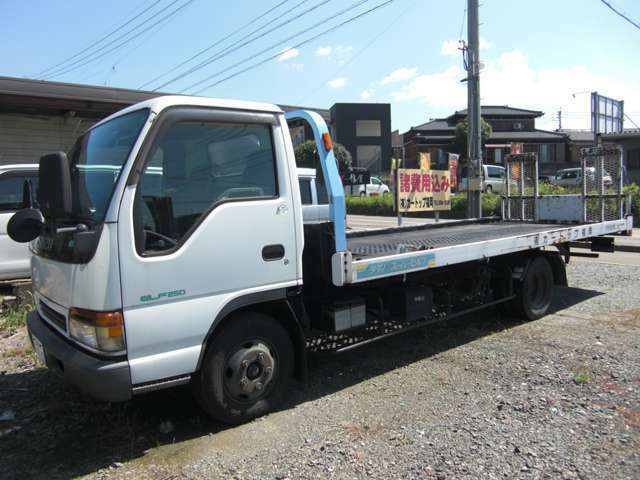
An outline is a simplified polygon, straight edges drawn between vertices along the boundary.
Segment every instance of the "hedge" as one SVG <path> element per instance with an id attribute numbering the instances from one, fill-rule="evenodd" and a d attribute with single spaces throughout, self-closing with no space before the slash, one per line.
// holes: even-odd
<path id="1" fill-rule="evenodd" d="M 389 195 L 368 197 L 346 196 L 347 213 L 352 214 L 388 216 L 395 216 L 393 205 L 393 197 Z M 451 194 L 451 210 L 440 212 L 441 218 L 464 218 L 466 214 L 466 195 L 462 193 Z M 482 193 L 483 216 L 500 215 L 501 202 L 500 195 L 492 193 Z M 640 225 L 640 186 L 634 183 L 624 187 L 624 194 L 631 194 L 632 200 L 632 210 L 635 226 Z M 576 193 L 571 189 L 546 183 L 540 183 L 540 195 L 558 195 Z M 414 212 L 406 215 L 412 217 L 432 217 L 434 212 Z"/>
<path id="2" fill-rule="evenodd" d="M 393 205 L 393 197 L 390 195 L 365 197 L 351 196 L 346 197 L 347 214 L 375 215 L 382 216 L 396 216 Z M 462 218 L 466 217 L 467 200 L 464 193 L 451 194 L 451 210 L 439 212 L 442 218 Z M 482 193 L 483 216 L 500 215 L 500 196 L 493 193 Z M 432 217 L 434 212 L 413 212 L 405 215 L 409 217 Z"/>

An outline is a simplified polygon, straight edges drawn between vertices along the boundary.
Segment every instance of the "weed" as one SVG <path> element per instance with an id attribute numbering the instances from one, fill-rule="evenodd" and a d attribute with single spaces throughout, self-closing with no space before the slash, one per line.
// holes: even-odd
<path id="1" fill-rule="evenodd" d="M 579 385 L 589 383 L 592 379 L 592 374 L 588 371 L 586 369 L 582 369 L 574 373 L 574 382 Z"/>
<path id="2" fill-rule="evenodd" d="M 0 332 L 7 333 L 12 333 L 14 332 L 25 324 L 27 312 L 31 309 L 31 305 L 24 305 L 6 310 L 0 314 Z"/>

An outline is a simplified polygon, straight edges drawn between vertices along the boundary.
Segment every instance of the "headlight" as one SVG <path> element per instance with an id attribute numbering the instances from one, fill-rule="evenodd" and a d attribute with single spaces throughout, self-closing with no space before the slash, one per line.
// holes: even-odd
<path id="1" fill-rule="evenodd" d="M 71 308 L 69 315 L 69 332 L 71 337 L 86 345 L 95 349 L 107 352 L 115 352 L 125 350 L 124 329 L 124 323 L 122 311 L 100 312 L 76 308 Z"/>

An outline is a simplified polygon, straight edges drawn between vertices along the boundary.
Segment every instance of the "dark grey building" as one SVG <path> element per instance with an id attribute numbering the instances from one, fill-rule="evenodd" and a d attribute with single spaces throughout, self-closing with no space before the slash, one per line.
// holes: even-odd
<path id="1" fill-rule="evenodd" d="M 391 117 L 390 104 L 358 103 L 336 103 L 331 107 L 332 135 L 335 141 L 342 144 L 348 149 L 352 156 L 354 166 L 366 168 L 372 173 L 386 173 L 390 171 L 390 160 L 392 156 L 391 139 Z"/>
<path id="2" fill-rule="evenodd" d="M 620 133 L 615 133 L 599 134 L 598 139 L 599 143 L 603 144 L 616 145 L 622 150 L 623 159 L 627 174 L 626 182 L 631 182 L 640 183 L 640 129 L 625 129 Z"/>

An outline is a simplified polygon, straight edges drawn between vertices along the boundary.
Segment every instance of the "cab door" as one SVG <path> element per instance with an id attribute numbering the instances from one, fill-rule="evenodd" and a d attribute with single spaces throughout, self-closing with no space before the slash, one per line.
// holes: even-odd
<path id="1" fill-rule="evenodd" d="M 133 384 L 190 373 L 195 370 L 202 347 L 214 321 L 225 305 L 244 298 L 260 296 L 265 299 L 283 296 L 286 288 L 297 284 L 299 280 L 298 250 L 301 246 L 297 225 L 302 223 L 299 205 L 293 202 L 294 195 L 299 195 L 294 172 L 290 171 L 284 134 L 277 115 L 188 108 L 175 108 L 161 115 L 134 168 L 142 173 L 130 180 L 121 206 L 119 225 L 119 245 L 121 264 L 122 292 L 128 353 Z"/>

